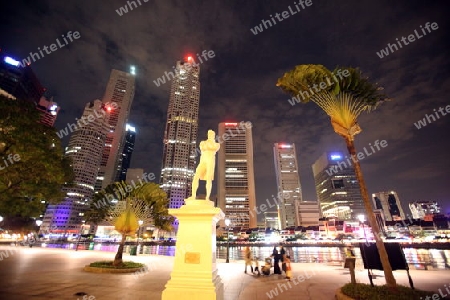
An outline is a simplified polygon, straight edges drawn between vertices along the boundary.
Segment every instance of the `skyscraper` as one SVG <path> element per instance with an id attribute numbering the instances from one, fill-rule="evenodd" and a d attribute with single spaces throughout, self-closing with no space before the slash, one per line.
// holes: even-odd
<path id="1" fill-rule="evenodd" d="M 60 107 L 51 99 L 44 97 L 45 90 L 29 65 L 21 67 L 20 62 L 2 53 L 0 48 L 0 90 L 2 90 L 14 98 L 18 98 L 24 100 L 28 100 L 34 104 L 41 115 L 40 123 L 48 126 L 53 127 L 55 121 Z"/>
<path id="2" fill-rule="evenodd" d="M 322 155 L 312 166 L 315 183 L 316 191 L 321 211 L 323 217 L 329 217 L 333 216 L 343 220 L 356 220 L 358 214 L 365 214 L 365 211 L 359 185 L 352 165 L 348 162 L 351 160 L 339 152 L 327 152 Z"/>
<path id="3" fill-rule="evenodd" d="M 380 192 L 372 194 L 372 198 L 375 210 L 376 209 L 382 210 L 384 217 L 385 221 L 392 221 L 405 220 L 406 218 L 404 213 L 398 196 L 394 190 L 389 192 Z"/>
<path id="4" fill-rule="evenodd" d="M 104 104 L 109 103 L 116 103 L 115 108 L 110 110 L 109 126 L 104 147 L 102 153 L 100 168 L 95 189 L 99 190 L 114 182 L 121 168 L 120 163 L 120 159 L 122 155 L 124 146 L 126 125 L 129 115 L 132 102 L 134 97 L 135 89 L 134 67 L 129 73 L 113 69 L 110 76 L 102 101 Z"/>
<path id="5" fill-rule="evenodd" d="M 282 228 L 281 229 L 292 226 L 299 226 L 299 220 L 298 204 L 296 203 L 302 201 L 302 194 L 298 170 L 297 158 L 295 144 L 293 143 L 275 143 L 273 148 L 276 178 L 277 178 L 278 195 L 282 195 L 283 199 L 279 205 L 279 217 Z"/>
<path id="6" fill-rule="evenodd" d="M 200 69 L 198 64 L 195 64 L 192 58 L 189 56 L 186 60 L 177 62 L 174 72 L 167 73 L 173 76 L 172 80 L 168 110 L 163 143 L 163 154 L 161 176 L 160 180 L 161 188 L 165 190 L 170 200 L 169 208 L 178 208 L 184 204 L 184 200 L 190 196 L 193 176 L 195 171 L 196 157 L 196 148 L 198 128 L 198 117 L 200 93 L 200 86 L 199 77 Z"/>
<path id="7" fill-rule="evenodd" d="M 101 100 L 96 100 L 87 104 L 82 117 L 78 122 L 78 126 L 75 130 L 70 138 L 68 146 L 64 154 L 71 158 L 75 177 L 73 186 L 69 187 L 64 187 L 63 190 L 66 194 L 66 198 L 60 205 L 48 205 L 41 228 L 41 232 L 64 233 L 77 233 L 83 217 L 83 212 L 88 208 L 89 202 L 93 195 L 98 171 L 107 133 L 109 129 L 108 122 L 110 115 L 108 111 L 109 106 L 105 105 Z"/>
<path id="8" fill-rule="evenodd" d="M 440 214 L 440 205 L 435 201 L 417 201 L 415 202 L 410 202 L 409 205 L 410 210 L 414 219 L 423 219 L 432 215 L 436 214 Z"/>
<path id="9" fill-rule="evenodd" d="M 122 153 L 122 155 L 119 159 L 119 164 L 120 172 L 117 172 L 115 181 L 125 181 L 127 178 L 127 171 L 130 167 L 132 154 L 134 150 L 135 141 L 136 135 L 136 131 L 135 127 L 131 126 L 130 124 L 126 124 L 126 132 L 124 145 Z"/>
<path id="10" fill-rule="evenodd" d="M 46 89 L 43 87 L 30 66 L 26 65 L 23 67 L 20 66 L 20 62 L 2 53 L 0 48 L 0 88 L 17 98 L 30 101 L 36 104 L 38 104 Z"/>
<path id="11" fill-rule="evenodd" d="M 232 123 L 219 123 L 219 136 L 223 139 L 221 147 L 218 153 L 218 199 L 220 207 L 225 214 L 226 218 L 230 219 L 231 224 L 234 228 L 239 227 L 243 229 L 254 228 L 257 226 L 257 216 L 254 173 L 253 156 L 252 125 L 250 122 Z"/>

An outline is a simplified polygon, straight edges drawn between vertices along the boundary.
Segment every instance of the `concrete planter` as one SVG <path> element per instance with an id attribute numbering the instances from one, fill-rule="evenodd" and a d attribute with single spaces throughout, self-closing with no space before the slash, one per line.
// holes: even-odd
<path id="1" fill-rule="evenodd" d="M 82 269 L 87 272 L 98 273 L 128 273 L 143 272 L 147 269 L 145 267 L 135 268 L 118 269 L 112 268 L 108 268 L 92 267 L 88 265 L 87 265 Z"/>

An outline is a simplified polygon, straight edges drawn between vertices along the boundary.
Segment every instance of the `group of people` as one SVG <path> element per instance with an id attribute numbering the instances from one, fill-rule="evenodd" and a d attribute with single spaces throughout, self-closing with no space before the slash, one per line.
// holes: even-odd
<path id="1" fill-rule="evenodd" d="M 247 275 L 247 268 L 249 265 L 253 275 L 255 272 L 259 275 L 257 276 L 261 275 L 261 271 L 265 275 L 270 275 L 270 269 L 272 266 L 272 259 L 273 257 L 274 274 L 282 275 L 282 272 L 285 272 L 286 279 L 290 281 L 292 268 L 291 269 L 291 265 L 290 256 L 286 254 L 286 251 L 281 244 L 278 249 L 275 245 L 271 257 L 265 260 L 265 264 L 260 271 L 259 259 L 258 257 L 254 257 L 249 247 L 247 246 L 244 253 L 245 265 L 245 272 Z M 281 262 L 281 268 L 279 267 Z"/>

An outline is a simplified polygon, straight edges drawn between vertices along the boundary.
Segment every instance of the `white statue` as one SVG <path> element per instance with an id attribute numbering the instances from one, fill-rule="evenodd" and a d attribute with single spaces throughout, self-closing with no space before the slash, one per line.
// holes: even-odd
<path id="1" fill-rule="evenodd" d="M 220 148 L 220 144 L 215 141 L 215 132 L 212 130 L 208 130 L 208 139 L 204 141 L 201 141 L 199 146 L 201 153 L 199 165 L 197 167 L 194 176 L 192 184 L 192 195 L 189 199 L 196 199 L 196 193 L 198 188 L 199 180 L 206 180 L 206 200 L 210 200 L 209 198 L 211 193 L 212 183 L 214 178 L 215 162 L 215 157 L 216 153 Z"/>

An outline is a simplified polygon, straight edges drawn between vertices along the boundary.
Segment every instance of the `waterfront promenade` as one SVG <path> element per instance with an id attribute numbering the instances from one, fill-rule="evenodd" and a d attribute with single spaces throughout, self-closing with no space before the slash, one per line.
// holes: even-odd
<path id="1" fill-rule="evenodd" d="M 4 253 L 0 262 L 0 294 L 3 299 L 13 300 L 44 299 L 83 299 L 82 295 L 76 296 L 75 293 L 87 293 L 86 299 L 130 299 L 134 300 L 143 299 L 160 300 L 165 284 L 169 279 L 174 257 L 153 255 L 130 256 L 124 253 L 124 260 L 131 260 L 144 263 L 148 266 L 148 272 L 137 274 L 95 274 L 82 271 L 83 266 L 93 261 L 111 260 L 116 253 L 84 250 L 80 251 L 57 249 L 0 246 L 0 253 Z M 318 263 L 293 263 L 293 276 L 304 281 L 295 284 L 275 275 L 259 277 L 244 273 L 244 261 L 231 261 L 228 265 L 222 260 L 218 260 L 219 274 L 224 284 L 226 300 L 294 299 L 329 300 L 334 299 L 334 291 L 351 280 L 348 271 L 341 266 Z M 416 288 L 438 292 L 440 288 L 445 294 L 445 287 L 450 285 L 450 271 L 436 270 L 410 270 Z M 359 282 L 368 283 L 367 271 L 357 264 L 356 277 Z M 395 271 L 394 274 L 399 284 L 408 285 L 408 280 L 405 271 Z M 378 277 L 373 281 L 377 285 L 384 285 L 384 277 Z M 382 271 L 375 271 L 375 274 L 383 275 Z"/>

